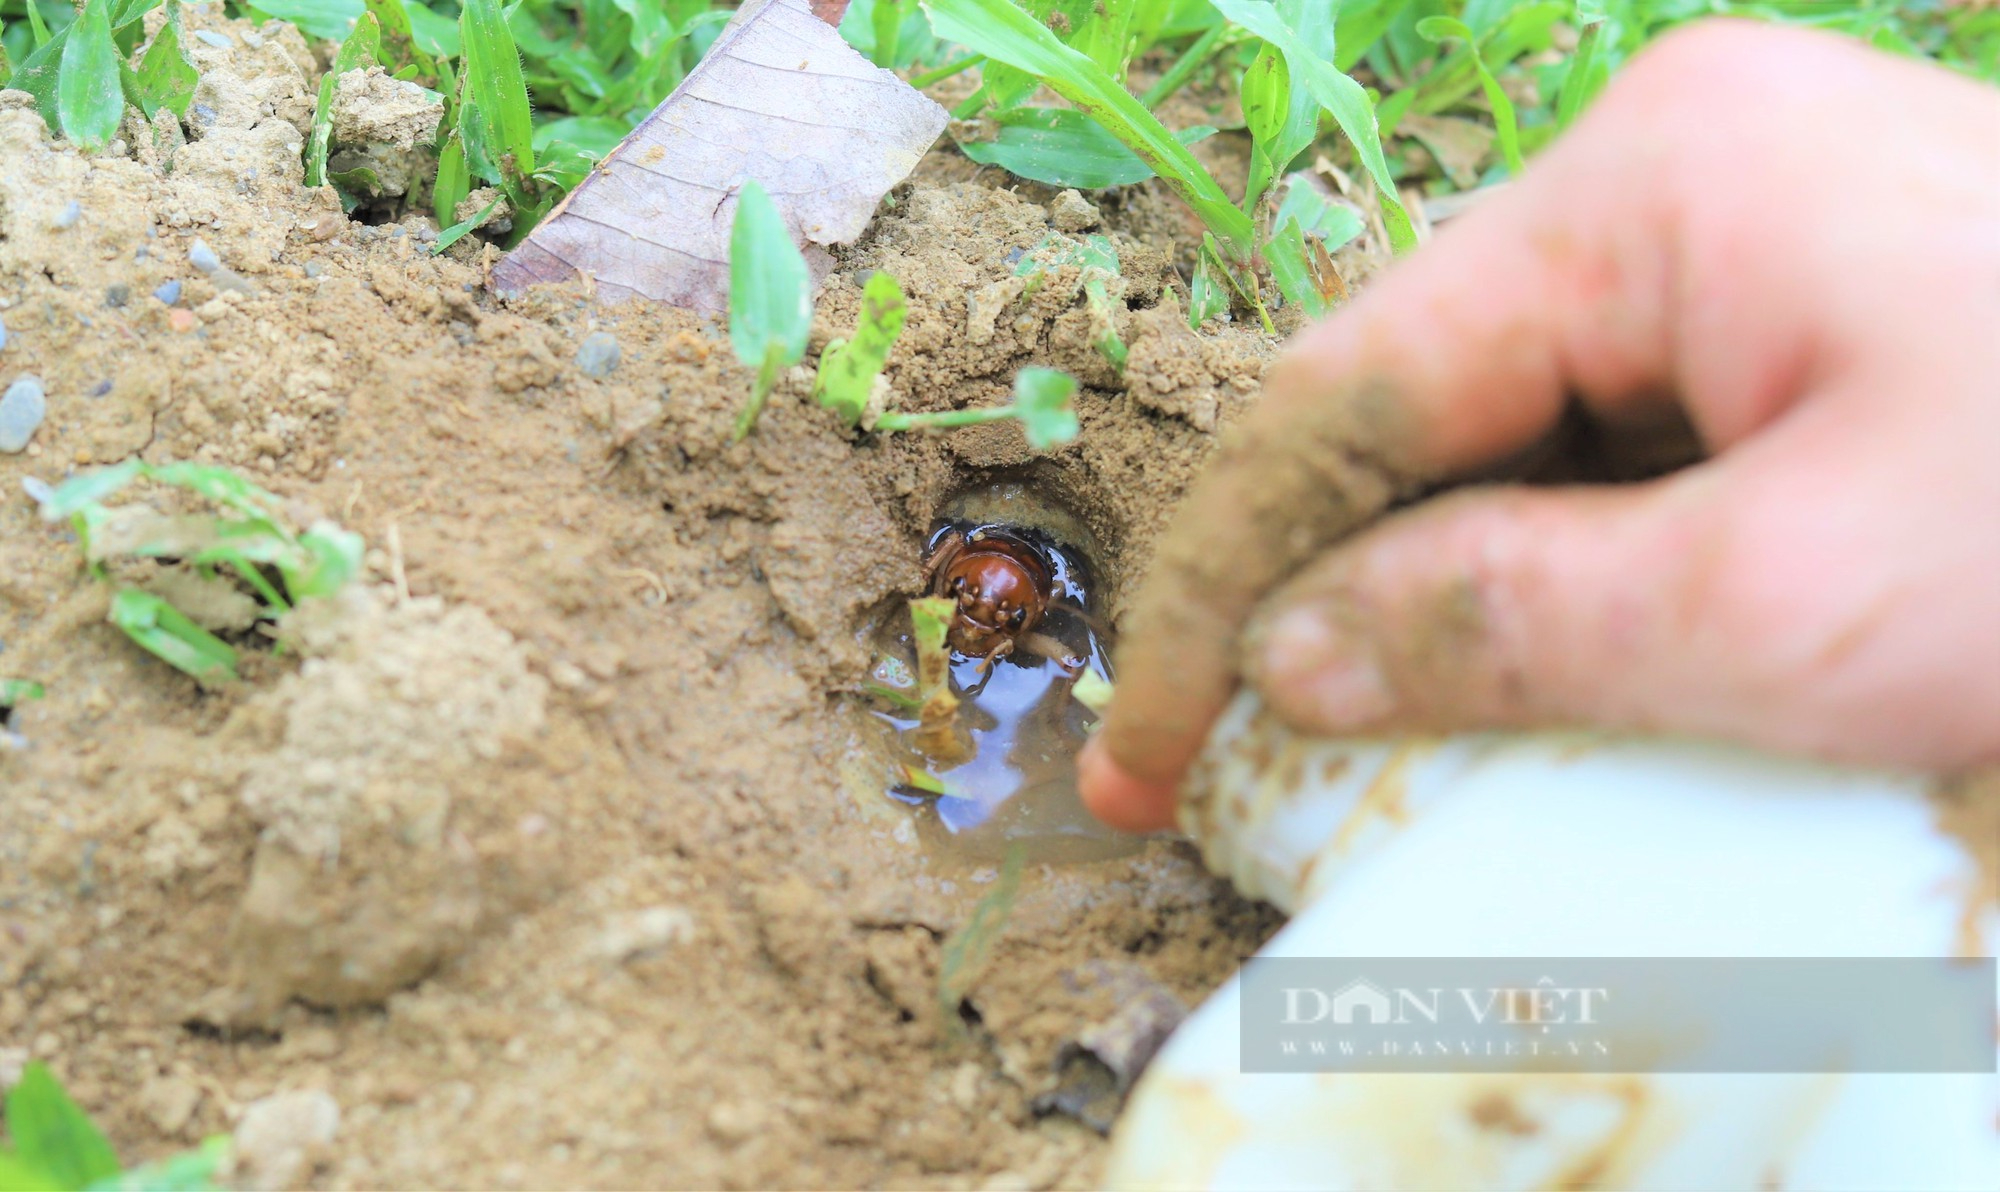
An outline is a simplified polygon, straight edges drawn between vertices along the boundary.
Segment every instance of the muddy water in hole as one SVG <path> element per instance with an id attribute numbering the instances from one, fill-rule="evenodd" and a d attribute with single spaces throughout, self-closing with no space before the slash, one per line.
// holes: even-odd
<path id="1" fill-rule="evenodd" d="M 1074 759 L 1097 716 L 1071 696 L 1072 679 L 1056 661 L 1019 651 L 996 662 L 982 686 L 979 659 L 953 654 L 953 684 L 964 700 L 959 714 L 975 748 L 970 759 L 951 767 L 932 761 L 906 743 L 916 718 L 871 700 L 857 732 L 885 796 L 907 806 L 928 848 L 942 855 L 982 861 L 1000 859 L 1015 843 L 1024 846 L 1029 861 L 1085 861 L 1135 851 L 1141 839 L 1105 829 L 1083 808 L 1075 784 Z M 1037 540 L 1055 567 L 1054 599 L 1037 628 L 1100 674 L 1110 679 L 1110 641 L 1076 610 L 1097 614 L 1100 602 L 1089 536 L 1076 519 L 1019 484 L 1007 483 L 970 491 L 945 506 L 931 540 L 952 526 L 968 531 L 980 525 L 999 525 Z M 886 614 L 869 640 L 881 671 L 900 679 L 915 668 L 907 606 L 899 603 Z M 943 779 L 947 794 L 928 794 L 906 780 L 904 764 Z"/>

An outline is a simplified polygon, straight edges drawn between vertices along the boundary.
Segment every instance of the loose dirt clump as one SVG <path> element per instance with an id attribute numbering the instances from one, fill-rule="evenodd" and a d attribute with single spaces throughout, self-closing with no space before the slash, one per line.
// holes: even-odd
<path id="1" fill-rule="evenodd" d="M 1239 327 L 1185 330 L 1176 246 L 1131 213 L 1167 209 L 1149 187 L 1090 197 L 1121 257 L 1126 299 L 1113 318 L 1132 354 L 1122 377 L 1091 347 L 1090 314 L 1061 277 L 1031 293 L 1013 290 L 1015 260 L 1082 215 L 1074 202 L 921 171 L 837 265 L 818 304 L 813 347 L 851 331 L 867 270 L 890 269 L 911 295 L 909 327 L 887 370 L 895 405 L 931 410 L 1004 401 L 1019 366 L 1052 364 L 1083 378 L 1078 442 L 1035 457 L 1011 424 L 933 437 L 852 435 L 809 401 L 810 371 L 787 376 L 749 441 L 726 441 L 750 380 L 714 326 L 679 311 L 600 305 L 575 285 L 500 304 L 481 286 L 495 252 L 469 239 L 434 257 L 428 220 L 369 228 L 345 220 L 331 189 L 304 189 L 298 160 L 321 70 L 295 31 L 188 13 L 231 44 L 189 43 L 204 80 L 185 124 L 130 122 L 124 143 L 94 158 L 53 142 L 25 96 L 0 92 L 0 380 L 40 375 L 49 415 L 24 454 L 0 456 L 0 674 L 45 683 L 47 698 L 12 709 L 0 762 L 0 1060 L 46 1059 L 133 1162 L 242 1126 L 262 1099 L 309 1094 L 315 1122 L 338 1122 L 332 1143 L 267 1148 L 268 1179 L 328 1186 L 1084 1186 L 1094 1181 L 1103 1141 L 1067 1114 L 1037 1112 L 1068 1045 L 1115 1014 L 1105 982 L 1194 1005 L 1276 926 L 1171 842 L 1090 865 L 1030 864 L 991 961 L 957 1008 L 937 1004 L 941 948 L 996 881 L 995 869 L 924 853 L 909 818 L 847 757 L 841 704 L 869 661 L 857 637 L 883 603 L 917 591 L 920 541 L 946 497 L 973 482 L 1018 475 L 1076 511 L 1103 547 L 1112 599 L 1144 573 L 1166 512 L 1256 389 L 1274 347 Z M 290 617 L 280 652 L 231 621 L 247 651 L 242 684 L 205 692 L 106 625 L 107 590 L 21 489 L 130 456 L 226 464 L 281 496 L 295 525 L 331 517 L 369 540 L 367 572 L 340 602 Z"/>

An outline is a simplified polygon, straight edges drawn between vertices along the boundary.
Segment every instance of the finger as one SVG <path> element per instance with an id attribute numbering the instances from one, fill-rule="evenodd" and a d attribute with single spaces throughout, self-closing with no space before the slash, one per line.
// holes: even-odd
<path id="1" fill-rule="evenodd" d="M 1078 758 L 1079 781 L 1087 809 L 1102 822 L 1118 830 L 1141 833 L 1172 828 L 1175 821 L 1174 787 L 1143 781 L 1125 772 L 1094 737 L 1086 743 Z"/>
<path id="2" fill-rule="evenodd" d="M 1323 557 L 1273 595 L 1247 634 L 1251 680 L 1275 712 L 1298 729 L 1322 735 L 1524 727 L 1590 722 L 1611 727 L 1666 727 L 1688 707 L 1678 676 L 1698 645 L 1687 640 L 1674 610 L 1712 564 L 1710 477 L 1690 478 L 1616 489 L 1467 490 L 1390 519 Z"/>

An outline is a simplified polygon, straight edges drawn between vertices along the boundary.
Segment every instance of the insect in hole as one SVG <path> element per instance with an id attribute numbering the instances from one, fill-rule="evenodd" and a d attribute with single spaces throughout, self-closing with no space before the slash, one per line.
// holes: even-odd
<path id="1" fill-rule="evenodd" d="M 1091 621 L 1083 609 L 1057 601 L 1058 570 L 1048 551 L 1032 538 L 1003 526 L 983 525 L 968 529 L 950 527 L 938 532 L 927 549 L 924 566 L 932 594 L 953 599 L 957 608 L 947 634 L 947 644 L 958 654 L 980 658 L 980 673 L 988 675 L 995 661 L 1018 652 L 1055 661 L 1071 678 L 1081 673 L 1087 663 L 1057 638 L 1037 630 L 1052 607 Z"/>

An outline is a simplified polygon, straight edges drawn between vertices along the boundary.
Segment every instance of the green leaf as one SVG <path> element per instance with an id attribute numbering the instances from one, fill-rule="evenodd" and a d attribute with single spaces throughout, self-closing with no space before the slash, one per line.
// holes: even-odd
<path id="1" fill-rule="evenodd" d="M 1278 48 L 1285 56 L 1294 87 L 1304 87 L 1341 127 L 1380 192 L 1384 218 L 1394 250 L 1401 253 L 1415 247 L 1415 236 L 1383 154 L 1372 103 L 1363 87 L 1323 58 L 1312 53 L 1272 6 L 1259 0 L 1209 0 L 1225 16 Z"/>
<path id="2" fill-rule="evenodd" d="M 1234 205 L 1206 169 L 1118 81 L 1089 58 L 1062 44 L 1050 30 L 1007 0 L 921 0 L 936 35 L 1038 77 L 1049 88 L 1099 122 L 1144 161 L 1191 206 L 1236 262 L 1250 260 L 1255 232 L 1248 217 Z"/>
<path id="3" fill-rule="evenodd" d="M 275 511 L 281 502 L 276 496 L 224 467 L 186 462 L 178 462 L 144 468 L 145 474 L 157 482 L 183 488 L 253 518 L 276 524 Z"/>
<path id="4" fill-rule="evenodd" d="M 517 209 L 525 214 L 533 205 L 533 198 L 524 183 L 534 169 L 533 132 L 530 104 L 517 46 L 497 0 L 464 0 L 460 18 L 465 85 L 468 97 L 465 111 L 480 120 L 482 139 Z"/>
<path id="5" fill-rule="evenodd" d="M 470 193 L 470 178 L 462 140 L 457 129 L 449 133 L 441 150 L 433 191 L 433 212 L 440 226 L 456 227 L 455 221 L 457 208 Z"/>
<path id="6" fill-rule="evenodd" d="M 1328 250 L 1338 249 L 1362 233 L 1364 225 L 1361 215 L 1350 206 L 1328 201 L 1309 183 L 1301 180 L 1304 175 L 1293 175 L 1274 221 L 1274 226 L 1282 227 L 1288 221 L 1297 221 L 1304 235 L 1321 239 Z"/>
<path id="7" fill-rule="evenodd" d="M 125 108 L 118 68 L 122 60 L 112 39 L 108 10 L 112 0 L 88 0 L 72 25 L 62 55 L 56 91 L 59 122 L 65 137 L 87 149 L 101 149 L 115 137 Z"/>
<path id="8" fill-rule="evenodd" d="M 1304 235 L 1298 221 L 1284 221 L 1265 248 L 1265 255 L 1273 279 L 1286 299 L 1302 307 L 1310 318 L 1319 318 L 1326 314 L 1331 305 L 1313 283 Z"/>
<path id="9" fill-rule="evenodd" d="M 345 530 L 329 521 L 320 521 L 297 539 L 308 561 L 303 568 L 283 569 L 287 592 L 294 601 L 332 595 L 360 572 L 365 551 L 365 542 L 359 534 Z"/>
<path id="10" fill-rule="evenodd" d="M 1198 330 L 1208 319 L 1221 316 L 1229 311 L 1229 295 L 1225 285 L 1215 277 L 1214 267 L 1208 254 L 1199 253 L 1190 284 L 1190 301 L 1188 315 L 1190 328 Z"/>
<path id="11" fill-rule="evenodd" d="M 1280 107 L 1267 118 L 1273 125 L 1266 137 L 1253 140 L 1253 150 L 1243 209 L 1252 213 L 1286 169 L 1318 136 L 1321 106 L 1309 89 L 1292 85 L 1290 71 L 1283 54 L 1267 43 L 1259 53 L 1258 61 L 1268 56 L 1282 69 L 1283 87 L 1278 99 Z M 1335 23 L 1331 6 L 1315 5 L 1312 0 L 1280 0 L 1278 14 L 1292 29 L 1306 50 L 1319 58 L 1331 58 L 1334 48 Z"/>
<path id="12" fill-rule="evenodd" d="M 1494 115 L 1497 139 L 1510 176 L 1519 177 L 1525 168 L 1520 148 L 1518 126 L 1514 106 L 1485 61 L 1471 27 L 1455 19 L 1441 16 L 1427 18 L 1416 23 L 1416 31 L 1428 40 L 1440 43 L 1455 38 L 1468 44 L 1482 86 Z"/>
<path id="13" fill-rule="evenodd" d="M 1120 275 L 1120 261 L 1115 247 L 1105 236 L 1093 234 L 1076 241 L 1052 232 L 1017 264 L 1015 272 L 1039 286 L 1049 272 L 1067 266 L 1075 266 L 1092 320 L 1093 344 L 1121 374 L 1129 353 L 1118 333 L 1114 320 L 1116 305 L 1109 291 L 1109 281 Z"/>
<path id="14" fill-rule="evenodd" d="M 326 170 L 332 125 L 332 108 L 339 75 L 379 62 L 381 49 L 379 24 L 373 13 L 363 12 L 338 50 L 333 65 L 321 77 L 311 136 L 306 153 L 305 181 L 308 186 L 324 185 L 328 181 Z"/>
<path id="15" fill-rule="evenodd" d="M 891 348 L 903 329 L 907 314 L 907 302 L 899 283 L 887 271 L 875 270 L 864 286 L 861 312 L 853 340 L 832 343 L 822 352 L 816 382 L 816 397 L 822 406 L 836 410 L 850 426 L 857 424 L 866 408 L 876 377 L 882 372 Z"/>
<path id="16" fill-rule="evenodd" d="M 32 680 L 0 678 L 0 708 L 11 708 L 25 702 L 42 699 L 45 695 L 45 689 L 43 685 Z"/>
<path id="17" fill-rule="evenodd" d="M 1577 45 L 1558 97 L 1557 122 L 1559 128 L 1566 129 L 1603 84 L 1608 74 L 1608 66 L 1599 60 L 1598 48 L 1604 23 L 1601 19 L 1585 24 L 1580 33 Z"/>
<path id="18" fill-rule="evenodd" d="M 401 0 L 365 0 L 367 12 L 375 17 L 380 30 L 380 47 L 376 57 L 387 69 L 413 64 L 417 67 L 417 78 L 426 83 L 436 82 L 437 68 L 431 54 L 418 44 L 413 30 L 411 13 Z"/>
<path id="19" fill-rule="evenodd" d="M 120 590 L 113 598 L 109 619 L 141 647 L 204 684 L 236 678 L 237 651 L 195 623 L 164 600 L 141 589 L 129 588 Z M 78 1187 L 102 1177 L 102 1173 L 74 1182 Z M 115 1174 L 118 1169 L 114 1159 L 110 1172 Z"/>
<path id="20" fill-rule="evenodd" d="M 39 0 L 25 0 L 24 5 L 31 30 L 35 48 L 39 49 L 47 45 L 51 39 L 51 32 L 39 9 Z"/>
<path id="21" fill-rule="evenodd" d="M 121 1167 L 109 1142 L 62 1088 L 45 1065 L 35 1060 L 25 1066 L 20 1080 L 8 1095 L 5 1116 L 13 1147 L 13 1158 L 31 1170 L 48 1173 L 62 1187 L 80 1188 L 118 1173 Z"/>
<path id="22" fill-rule="evenodd" d="M 1078 110 L 1063 108 L 1020 107 L 997 113 L 993 118 L 999 129 L 995 140 L 988 142 L 965 142 L 959 147 L 971 161 L 1002 167 L 1015 175 L 1049 185 L 1090 190 L 1134 184 L 1154 176 L 1154 170 L 1096 121 Z M 1198 126 L 1172 134 L 1183 144 L 1192 144 L 1216 132 L 1212 126 Z"/>
<path id="23" fill-rule="evenodd" d="M 0 1150 L 0 1192 L 69 1192 L 69 1187 L 53 1175 L 38 1168 L 32 1167 L 7 1151 Z"/>
<path id="24" fill-rule="evenodd" d="M 504 199 L 504 195 L 496 194 L 493 199 L 468 219 L 452 225 L 442 230 L 432 248 L 433 255 L 441 254 L 466 235 L 483 224 L 488 217 Z"/>
<path id="25" fill-rule="evenodd" d="M 37 110 L 50 128 L 60 128 L 57 91 L 61 60 L 71 27 L 67 26 L 33 51 L 17 66 L 9 84 L 10 88 L 23 91 L 35 97 Z"/>
<path id="26" fill-rule="evenodd" d="M 104 500 L 126 486 L 145 470 L 146 465 L 136 457 L 116 465 L 77 474 L 56 488 L 42 504 L 42 517 L 48 521 L 60 521 Z"/>
<path id="27" fill-rule="evenodd" d="M 1080 431 L 1079 421 L 1070 402 L 1078 387 L 1074 379 L 1061 371 L 1040 367 L 1025 367 L 1016 375 L 1014 410 L 1021 421 L 1029 446 L 1035 451 L 1045 451 L 1072 441 Z"/>
<path id="28" fill-rule="evenodd" d="M 803 358 L 810 335 L 812 314 L 810 276 L 803 257 L 777 209 L 760 183 L 750 178 L 742 185 L 733 219 L 730 260 L 730 338 L 740 361 L 760 369 L 752 399 L 737 422 L 732 442 L 749 434 L 779 372 Z"/>
<path id="29" fill-rule="evenodd" d="M 154 1163 L 146 1164 L 90 1186 L 87 1192 L 212 1192 L 216 1187 L 215 1174 L 229 1158 L 232 1143 L 228 1136 L 217 1135 L 206 1139 L 198 1149 L 185 1151 Z M 4 1180 L 0 1180 L 0 1188 L 4 1188 Z"/>
<path id="30" fill-rule="evenodd" d="M 200 75 L 187 60 L 181 46 L 181 9 L 178 0 L 168 0 L 168 19 L 145 52 L 136 75 L 141 109 L 150 120 L 157 110 L 164 107 L 178 117 L 184 117 Z"/>

